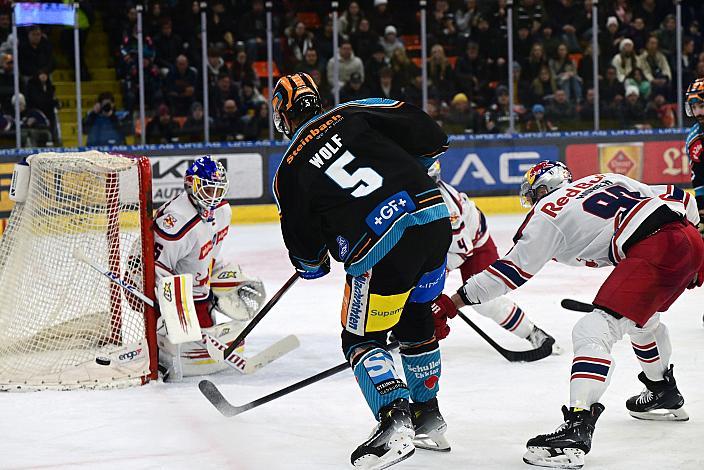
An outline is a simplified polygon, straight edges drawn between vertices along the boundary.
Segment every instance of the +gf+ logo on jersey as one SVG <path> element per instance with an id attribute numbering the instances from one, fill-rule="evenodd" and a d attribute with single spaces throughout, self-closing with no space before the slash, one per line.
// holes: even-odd
<path id="1" fill-rule="evenodd" d="M 382 206 L 379 212 L 380 216 L 375 217 L 375 225 L 382 225 L 383 220 L 387 220 L 391 218 L 395 213 L 403 209 L 407 203 L 406 199 L 400 198 L 397 200 L 391 199 L 386 205 Z M 397 204 L 402 207 L 400 209 Z"/>

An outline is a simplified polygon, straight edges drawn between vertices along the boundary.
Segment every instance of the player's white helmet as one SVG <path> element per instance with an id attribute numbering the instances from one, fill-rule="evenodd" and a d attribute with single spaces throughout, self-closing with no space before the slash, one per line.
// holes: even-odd
<path id="1" fill-rule="evenodd" d="M 213 160 L 209 155 L 196 159 L 187 170 L 184 180 L 185 189 L 200 215 L 208 220 L 212 220 L 212 213 L 226 195 L 229 185 L 226 172 L 222 163 Z"/>
<path id="2" fill-rule="evenodd" d="M 520 190 L 521 205 L 527 208 L 531 208 L 540 199 L 551 192 L 572 182 L 572 175 L 569 169 L 562 162 L 556 161 L 545 160 L 534 165 L 524 174 Z"/>
<path id="3" fill-rule="evenodd" d="M 437 160 L 428 168 L 428 174 L 437 184 L 441 179 L 441 169 L 440 162 L 441 161 Z"/>

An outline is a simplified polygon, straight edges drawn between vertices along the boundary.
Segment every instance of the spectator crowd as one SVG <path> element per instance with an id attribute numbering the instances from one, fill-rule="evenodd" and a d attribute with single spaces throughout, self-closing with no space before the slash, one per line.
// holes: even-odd
<path id="1" fill-rule="evenodd" d="M 137 111 L 139 92 L 138 70 L 142 66 L 149 121 L 145 131 L 148 143 L 202 141 L 204 120 L 210 121 L 211 140 L 252 140 L 268 137 L 266 61 L 266 16 L 264 0 L 211 0 L 206 11 L 208 42 L 204 50 L 201 42 L 201 2 L 189 0 L 144 1 L 144 62 L 137 59 L 137 2 L 96 2 L 95 10 L 101 14 L 123 90 L 124 107 L 132 116 Z M 419 11 L 415 2 L 404 0 L 341 0 L 338 18 L 339 48 L 333 51 L 333 22 L 329 1 L 273 0 L 274 75 L 302 71 L 311 75 L 318 85 L 326 108 L 332 105 L 336 79 L 341 102 L 370 97 L 388 97 L 422 105 L 422 91 Z M 507 0 L 429 0 L 427 18 L 428 112 L 451 133 L 505 133 L 509 125 Z M 591 129 L 595 104 L 592 38 L 592 0 L 514 0 L 514 56 L 512 84 L 518 132 Z M 675 6 L 671 0 L 601 0 L 598 6 L 598 60 L 599 102 L 602 128 L 676 127 L 677 77 Z M 41 111 L 50 122 L 54 118 L 47 92 L 51 87 L 52 53 L 40 28 L 28 28 L 20 42 L 21 73 L 27 80 L 27 108 Z M 683 84 L 704 75 L 704 51 L 700 26 L 704 20 L 704 1 L 683 0 Z M 7 72 L 12 59 L 0 46 L 0 107 L 9 105 Z M 105 99 L 114 104 L 112 96 L 101 96 L 88 119 L 99 123 Z M 0 9 L 0 44 L 9 34 L 9 16 Z M 207 95 L 203 97 L 202 51 L 206 50 Z M 339 59 L 338 76 L 334 75 L 333 54 Z"/>

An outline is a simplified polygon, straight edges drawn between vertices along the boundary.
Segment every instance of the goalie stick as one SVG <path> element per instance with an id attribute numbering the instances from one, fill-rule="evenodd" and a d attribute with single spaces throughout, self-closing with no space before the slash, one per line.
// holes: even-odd
<path id="1" fill-rule="evenodd" d="M 300 343 L 295 335 L 289 335 L 263 350 L 250 358 L 243 357 L 237 354 L 232 347 L 232 353 L 227 355 L 227 359 L 223 356 L 221 352 L 215 349 L 219 354 L 213 355 L 210 348 L 207 349 L 213 359 L 219 360 L 224 362 L 229 366 L 239 371 L 244 374 L 250 374 L 270 363 L 294 349 L 298 347 Z M 105 269 L 97 263 L 92 260 L 81 249 L 75 249 L 72 255 L 77 259 L 85 263 L 114 283 L 126 290 L 141 300 L 149 306 L 154 307 L 154 301 L 141 292 L 134 286 L 120 278 L 117 274 Z M 223 349 L 227 349 L 222 343 L 218 342 Z M 207 337 L 214 341 L 218 341 L 208 335 Z M 242 341 L 237 342 L 233 342 L 234 347 Z M 210 342 L 206 339 L 206 347 Z"/>
<path id="2" fill-rule="evenodd" d="M 552 354 L 552 343 L 546 343 L 537 348 L 523 351 L 517 351 L 509 350 L 501 346 L 470 319 L 465 314 L 458 310 L 457 314 L 487 342 L 506 359 L 511 362 L 534 362 L 549 356 Z"/>
<path id="3" fill-rule="evenodd" d="M 222 394 L 215 384 L 208 380 L 203 380 L 199 382 L 199 388 L 201 392 L 220 413 L 226 417 L 232 417 L 281 397 L 343 371 L 350 369 L 350 365 L 348 361 L 342 363 L 321 372 L 263 397 L 242 405 L 232 405 Z M 399 342 L 394 342 L 387 345 L 387 350 L 391 351 L 399 347 Z"/>
<path id="4" fill-rule="evenodd" d="M 251 357 L 247 358 L 240 356 L 234 351 L 223 360 L 227 365 L 244 374 L 251 374 L 268 364 L 272 362 L 298 347 L 300 343 L 298 339 L 295 335 L 290 335 L 283 338 Z M 215 358 L 225 350 L 227 349 L 228 345 L 209 335 L 203 334 L 206 346 L 211 357 Z"/>

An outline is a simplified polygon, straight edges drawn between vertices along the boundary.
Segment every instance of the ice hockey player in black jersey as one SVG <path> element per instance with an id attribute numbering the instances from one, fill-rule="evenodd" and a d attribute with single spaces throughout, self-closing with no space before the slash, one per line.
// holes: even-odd
<path id="1" fill-rule="evenodd" d="M 413 455 L 416 447 L 448 451 L 449 445 L 442 435 L 446 428 L 436 400 L 441 369 L 440 351 L 434 333 L 431 303 L 442 291 L 445 279 L 445 259 L 451 238 L 449 214 L 438 188 L 427 174 L 427 169 L 447 148 L 447 136 L 425 112 L 405 102 L 378 98 L 347 102 L 322 113 L 318 89 L 308 75 L 301 73 L 281 77 L 271 95 L 276 128 L 291 139 L 272 183 L 280 214 L 282 234 L 292 263 L 303 279 L 314 279 L 329 273 L 331 257 L 343 264 L 347 273 L 342 308 L 342 348 L 373 414 L 379 422 L 369 438 L 352 453 L 351 462 L 356 468 L 383 469 Z M 397 372 L 385 338 L 391 330 L 399 343 L 406 384 Z"/>

